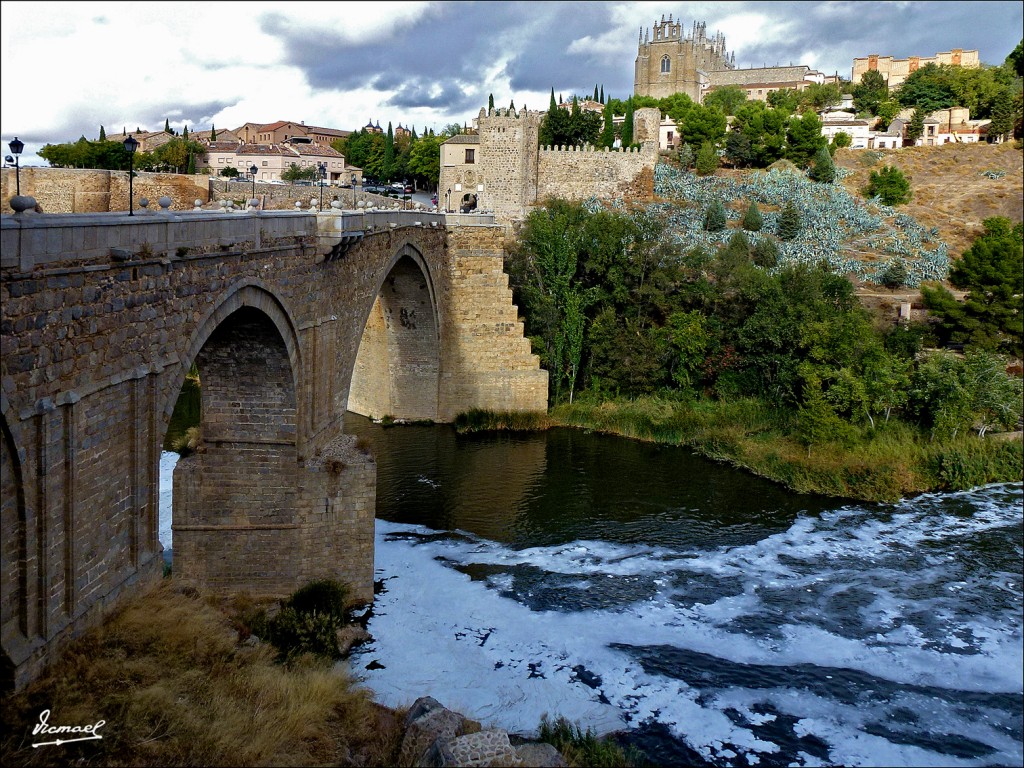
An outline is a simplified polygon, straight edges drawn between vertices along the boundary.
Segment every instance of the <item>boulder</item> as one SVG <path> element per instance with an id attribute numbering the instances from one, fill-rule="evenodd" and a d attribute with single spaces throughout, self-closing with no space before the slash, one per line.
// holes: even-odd
<path id="1" fill-rule="evenodd" d="M 507 732 L 500 729 L 490 729 L 452 739 L 443 744 L 444 749 L 439 751 L 442 759 L 432 764 L 440 768 L 475 768 L 479 767 L 520 766 L 524 765 L 517 753 L 510 743 Z"/>
<path id="2" fill-rule="evenodd" d="M 336 635 L 338 646 L 338 651 L 341 656 L 347 656 L 353 647 L 373 639 L 369 632 L 359 625 L 350 625 L 336 630 Z"/>
<path id="3" fill-rule="evenodd" d="M 568 764 L 562 755 L 553 745 L 544 742 L 523 744 L 516 748 L 516 753 L 523 766 L 530 766 L 534 768 L 567 768 Z"/>
<path id="4" fill-rule="evenodd" d="M 449 710 L 430 697 L 422 697 L 413 704 L 406 718 L 406 727 L 399 753 L 399 761 L 401 766 L 417 766 L 422 764 L 421 760 L 438 740 L 447 741 L 463 735 L 473 729 L 468 721 L 463 716 Z"/>

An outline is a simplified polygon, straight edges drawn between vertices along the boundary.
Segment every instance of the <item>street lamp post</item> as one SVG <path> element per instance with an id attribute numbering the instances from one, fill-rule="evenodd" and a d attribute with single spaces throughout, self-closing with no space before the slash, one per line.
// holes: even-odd
<path id="1" fill-rule="evenodd" d="M 133 136 L 129 135 L 124 141 L 123 144 L 129 155 L 129 215 L 134 216 L 133 191 L 133 183 L 134 175 L 133 165 L 134 155 L 138 147 L 139 143 Z"/>
<path id="2" fill-rule="evenodd" d="M 357 177 L 353 174 L 351 177 L 352 201 L 352 208 L 355 209 L 356 207 L 356 193 Z"/>
<path id="3" fill-rule="evenodd" d="M 445 204 L 445 211 L 450 213 L 450 202 L 452 190 L 449 188 L 446 193 Z"/>
<path id="4" fill-rule="evenodd" d="M 252 179 L 252 199 L 256 200 L 255 195 L 255 191 L 256 175 L 259 169 L 254 163 L 249 169 Z"/>
<path id="5" fill-rule="evenodd" d="M 321 212 L 323 209 L 323 191 L 324 183 L 327 173 L 327 166 L 326 162 L 318 163 L 318 173 L 320 180 L 320 201 L 319 208 Z"/>
<path id="6" fill-rule="evenodd" d="M 20 155 L 24 149 L 24 144 L 16 137 L 9 143 L 9 147 L 14 156 L 13 160 L 16 171 L 16 194 L 20 196 Z M 11 158 L 5 158 L 10 162 Z"/>

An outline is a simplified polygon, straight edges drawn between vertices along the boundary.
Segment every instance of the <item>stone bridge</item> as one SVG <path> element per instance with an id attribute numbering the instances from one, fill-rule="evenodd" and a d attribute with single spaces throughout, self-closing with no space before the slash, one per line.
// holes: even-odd
<path id="1" fill-rule="evenodd" d="M 358 598 L 372 599 L 375 462 L 341 427 L 346 408 L 370 416 L 448 421 L 465 409 L 544 410 L 548 379 L 526 341 L 502 268 L 505 229 L 493 226 L 447 226 L 443 214 L 335 212 L 286 212 L 41 215 L 27 213 L 2 217 L 0 445 L 2 452 L 2 641 L 4 687 L 21 686 L 51 660 L 66 640 L 96 621 L 127 592 L 162 575 L 158 528 L 159 457 L 171 414 L 189 369 L 198 367 L 202 389 L 201 446 L 177 465 L 174 480 L 174 578 L 217 591 L 243 590 L 284 595 L 308 579 L 330 577 L 349 582 Z"/>

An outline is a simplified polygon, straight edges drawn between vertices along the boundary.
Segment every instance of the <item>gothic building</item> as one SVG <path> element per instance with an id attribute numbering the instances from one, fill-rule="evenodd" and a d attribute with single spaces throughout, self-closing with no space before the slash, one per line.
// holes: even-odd
<path id="1" fill-rule="evenodd" d="M 700 102 L 702 93 L 711 83 L 710 72 L 722 70 L 732 70 L 735 66 L 735 54 L 729 55 L 725 49 L 725 38 L 720 32 L 708 38 L 705 22 L 694 22 L 689 34 L 684 36 L 681 22 L 672 20 L 671 14 L 666 22 L 663 15 L 660 23 L 655 23 L 652 37 L 650 29 L 645 33 L 641 27 L 635 70 L 634 95 L 662 98 L 678 93 L 685 93 L 695 101 Z"/>

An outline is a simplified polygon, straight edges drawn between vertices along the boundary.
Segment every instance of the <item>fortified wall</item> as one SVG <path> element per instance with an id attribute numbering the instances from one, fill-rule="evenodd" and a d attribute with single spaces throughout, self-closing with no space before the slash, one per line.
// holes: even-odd
<path id="1" fill-rule="evenodd" d="M 34 197 L 45 213 L 85 213 L 124 212 L 128 211 L 129 183 L 127 171 L 23 167 L 19 170 L 21 194 Z M 204 175 L 190 175 L 163 173 L 136 172 L 133 189 L 136 200 L 142 197 L 152 200 L 154 208 L 161 195 L 172 199 L 171 210 L 191 210 L 197 198 L 205 204 L 209 201 L 209 177 Z M 14 168 L 4 168 L 0 180 L 0 195 L 5 202 L 15 194 L 16 181 Z"/>
<path id="2" fill-rule="evenodd" d="M 653 193 L 653 173 L 658 157 L 659 109 L 647 108 L 634 112 L 634 136 L 641 148 L 601 150 L 591 147 L 539 147 L 539 130 L 545 113 L 501 109 L 488 112 L 481 109 L 478 119 L 478 134 L 455 136 L 443 146 L 439 188 L 443 193 L 453 190 L 451 205 L 456 208 L 465 194 L 479 194 L 479 209 L 492 211 L 501 223 L 523 220 L 532 208 L 549 198 L 582 200 L 595 195 L 602 197 L 650 197 Z"/>

